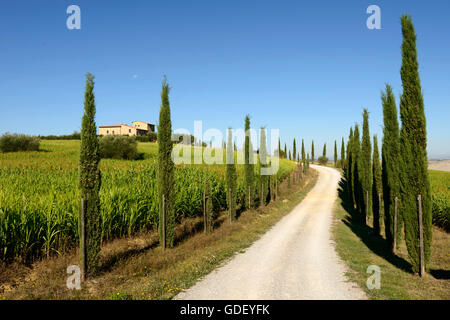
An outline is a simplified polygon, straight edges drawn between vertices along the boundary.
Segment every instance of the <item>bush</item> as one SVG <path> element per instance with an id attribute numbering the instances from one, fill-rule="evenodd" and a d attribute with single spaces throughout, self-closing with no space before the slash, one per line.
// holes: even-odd
<path id="1" fill-rule="evenodd" d="M 150 132 L 146 134 L 148 135 L 142 136 L 136 136 L 136 138 L 135 139 L 140 142 L 155 142 L 157 139 L 157 134 L 154 132 Z"/>
<path id="2" fill-rule="evenodd" d="M 99 140 L 100 154 L 101 158 L 107 158 L 122 159 L 133 160 L 137 159 L 139 155 L 137 151 L 137 142 L 134 137 L 113 135 L 108 135 L 100 138 Z"/>
<path id="3" fill-rule="evenodd" d="M 322 156 L 318 158 L 318 161 L 320 165 L 327 165 L 328 163 L 328 158 L 324 156 Z"/>
<path id="4" fill-rule="evenodd" d="M 67 135 L 63 135 L 55 136 L 57 135 L 40 136 L 38 137 L 42 140 L 80 140 L 81 138 L 81 136 L 79 132 L 75 131 L 71 134 Z"/>
<path id="5" fill-rule="evenodd" d="M 0 151 L 3 152 L 31 151 L 38 151 L 39 149 L 40 141 L 38 137 L 21 134 L 12 134 L 6 133 L 0 137 Z"/>

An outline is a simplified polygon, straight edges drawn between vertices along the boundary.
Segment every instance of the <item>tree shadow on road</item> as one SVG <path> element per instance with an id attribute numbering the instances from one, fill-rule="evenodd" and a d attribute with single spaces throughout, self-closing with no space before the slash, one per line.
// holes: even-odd
<path id="1" fill-rule="evenodd" d="M 382 236 L 375 234 L 374 229 L 364 223 L 364 216 L 355 209 L 349 198 L 348 186 L 346 181 L 343 177 L 340 182 L 338 191 L 342 206 L 348 214 L 341 221 L 356 235 L 360 238 L 363 243 L 374 253 L 396 267 L 405 271 L 405 272 L 412 273 L 412 267 L 410 263 L 404 259 L 392 253 L 389 249 L 388 244 Z"/>

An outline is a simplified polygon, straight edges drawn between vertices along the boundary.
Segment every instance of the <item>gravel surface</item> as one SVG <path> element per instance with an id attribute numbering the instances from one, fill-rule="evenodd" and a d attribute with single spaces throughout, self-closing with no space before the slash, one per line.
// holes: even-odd
<path id="1" fill-rule="evenodd" d="M 366 299 L 365 293 L 354 284 L 348 282 L 345 276 L 346 269 L 336 254 L 330 232 L 334 205 L 337 197 L 337 185 L 340 178 L 339 172 L 331 168 L 319 166 L 312 166 L 320 173 L 317 183 L 301 203 L 294 208 L 291 213 L 284 217 L 271 229 L 243 253 L 237 254 L 229 262 L 213 271 L 188 290 L 179 294 L 175 299 L 211 300 L 216 299 L 237 299 L 241 300 L 258 299 Z"/>

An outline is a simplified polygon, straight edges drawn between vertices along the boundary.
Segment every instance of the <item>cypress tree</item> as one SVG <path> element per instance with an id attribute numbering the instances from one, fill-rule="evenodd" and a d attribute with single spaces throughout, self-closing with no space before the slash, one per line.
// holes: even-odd
<path id="1" fill-rule="evenodd" d="M 355 124 L 354 135 L 353 133 L 352 152 L 353 157 L 352 170 L 352 184 L 353 192 L 354 206 L 356 207 L 357 211 L 361 213 L 361 200 L 362 198 L 361 179 L 360 177 L 361 173 L 360 152 L 361 154 L 360 137 L 359 128 L 358 124 Z"/>
<path id="2" fill-rule="evenodd" d="M 309 168 L 309 162 L 310 164 L 309 157 L 309 153 L 307 154 L 306 163 L 306 172 Z"/>
<path id="3" fill-rule="evenodd" d="M 244 168 L 245 182 L 246 190 L 245 188 L 246 200 L 245 205 L 251 207 L 253 202 L 254 184 L 254 179 L 253 156 L 253 151 L 250 134 L 250 119 L 249 115 L 246 115 L 245 120 L 245 130 L 246 132 L 244 150 Z"/>
<path id="4" fill-rule="evenodd" d="M 425 266 L 429 260 L 431 253 L 432 229 L 432 219 L 430 186 L 428 178 L 427 161 L 427 153 L 426 122 L 418 65 L 416 46 L 416 36 L 413 24 L 410 16 L 402 15 L 401 20 L 403 38 L 402 49 L 402 63 L 400 72 L 402 81 L 403 91 L 400 101 L 400 112 L 402 124 L 400 135 L 400 151 L 402 159 L 401 182 L 401 190 L 402 196 L 400 205 L 402 209 L 405 229 L 405 238 L 409 256 L 414 272 L 419 271 L 420 264 L 419 259 L 419 234 L 417 200 L 418 195 L 422 195 L 424 248 Z"/>
<path id="5" fill-rule="evenodd" d="M 291 155 L 291 151 L 289 149 L 289 160 L 292 160 Z"/>
<path id="6" fill-rule="evenodd" d="M 393 228 L 395 204 L 395 197 L 398 197 L 400 202 L 400 166 L 399 161 L 401 161 L 400 150 L 400 137 L 396 103 L 392 88 L 389 84 L 386 84 L 386 92 L 382 92 L 381 98 L 382 102 L 384 122 L 382 149 L 382 179 L 383 191 L 384 213 L 384 222 L 385 234 L 389 249 L 393 252 L 395 248 L 393 247 L 394 241 Z M 398 210 L 397 225 L 397 233 L 396 237 L 398 245 L 400 243 L 401 231 L 401 224 L 402 220 L 400 216 L 401 210 Z"/>
<path id="7" fill-rule="evenodd" d="M 371 138 L 369 130 L 369 124 L 368 120 L 369 114 L 367 109 L 364 109 L 363 114 L 363 133 L 361 147 L 361 186 L 362 190 L 361 209 L 362 213 L 365 217 L 365 221 L 367 222 L 372 213 L 372 166 L 371 162 L 372 158 L 371 142 Z M 366 216 L 366 211 L 369 216 Z"/>
<path id="8" fill-rule="evenodd" d="M 287 147 L 285 142 L 284 151 L 284 157 L 286 160 L 287 156 Z"/>
<path id="9" fill-rule="evenodd" d="M 293 146 L 293 159 L 295 162 L 297 153 L 296 148 L 296 141 L 294 137 Z"/>
<path id="10" fill-rule="evenodd" d="M 302 159 L 302 163 L 304 171 L 305 173 L 306 171 L 306 159 L 305 154 L 304 141 L 302 138 L 302 146 L 301 153 Z"/>
<path id="11" fill-rule="evenodd" d="M 278 140 L 278 155 L 280 158 L 281 152 L 280 138 Z"/>
<path id="12" fill-rule="evenodd" d="M 344 139 L 342 136 L 341 149 L 341 167 L 344 171 L 346 167 L 345 147 L 344 143 Z"/>
<path id="13" fill-rule="evenodd" d="M 334 148 L 334 166 L 337 167 L 337 146 L 336 141 L 335 139 Z"/>
<path id="14" fill-rule="evenodd" d="M 352 151 L 353 135 L 353 129 L 354 128 L 350 127 L 349 140 L 348 138 L 347 147 L 347 154 L 346 159 L 347 157 L 346 174 L 347 188 L 349 201 L 352 205 L 354 204 L 353 189 L 353 162 L 354 160 Z"/>
<path id="15" fill-rule="evenodd" d="M 373 143 L 374 148 L 373 152 L 372 169 L 373 183 L 372 187 L 373 209 L 373 228 L 376 235 L 380 234 L 380 210 L 381 204 L 379 195 L 382 194 L 381 169 L 380 158 L 379 154 L 377 137 L 376 134 L 373 138 L 374 142 Z"/>
<path id="16" fill-rule="evenodd" d="M 311 154 L 311 163 L 314 163 L 314 142 L 312 139 Z"/>
<path id="17" fill-rule="evenodd" d="M 260 150 L 259 154 L 260 166 L 262 168 L 267 167 L 268 163 L 267 154 L 267 148 L 266 135 L 265 128 L 262 127 L 260 130 Z M 261 172 L 261 168 L 259 173 L 260 179 L 260 186 L 263 190 L 260 190 L 261 200 L 260 198 L 261 205 L 265 205 L 266 199 L 267 199 L 268 187 L 268 181 L 269 183 L 268 175 L 262 175 Z"/>
<path id="18" fill-rule="evenodd" d="M 236 219 L 236 203 L 237 181 L 237 175 L 236 170 L 234 153 L 233 146 L 232 129 L 230 128 L 228 129 L 227 146 L 227 150 L 226 148 L 227 154 L 226 174 L 227 188 L 227 205 L 230 210 L 231 208 L 231 218 L 232 220 Z"/>
<path id="19" fill-rule="evenodd" d="M 94 90 L 94 76 L 88 72 L 86 75 L 86 83 L 84 99 L 84 112 L 82 120 L 79 167 L 79 186 L 81 197 L 86 203 L 84 219 L 85 245 L 84 252 L 86 253 L 85 258 L 85 266 L 83 266 L 85 275 L 89 276 L 95 273 L 98 269 L 99 265 L 101 236 L 100 227 L 100 201 L 99 194 L 101 183 L 101 173 L 99 167 L 100 160 L 99 149 L 99 145 L 95 120 L 96 111 Z"/>
<path id="20" fill-rule="evenodd" d="M 323 157 L 326 157 L 326 143 L 324 143 L 323 152 Z"/>
<path id="21" fill-rule="evenodd" d="M 171 138 L 172 132 L 170 108 L 169 95 L 170 89 L 165 76 L 162 84 L 160 114 L 159 112 L 158 135 L 158 193 L 160 206 L 159 223 L 159 229 L 160 243 L 163 243 L 163 235 L 162 214 L 163 210 L 162 205 L 162 200 L 163 194 L 165 199 L 165 206 L 164 210 L 165 214 L 165 237 L 167 247 L 173 247 L 175 232 L 174 234 L 175 222 L 174 199 L 174 164 L 171 157 L 173 146 Z"/>

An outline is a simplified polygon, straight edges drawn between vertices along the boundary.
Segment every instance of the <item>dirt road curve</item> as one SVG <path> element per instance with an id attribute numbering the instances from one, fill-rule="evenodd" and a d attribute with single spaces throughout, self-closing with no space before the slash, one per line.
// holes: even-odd
<path id="1" fill-rule="evenodd" d="M 281 299 L 366 299 L 363 291 L 347 281 L 345 277 L 345 268 L 335 252 L 330 233 L 333 208 L 337 195 L 337 185 L 341 175 L 335 169 L 318 166 L 313 166 L 319 173 L 319 178 L 317 183 L 304 200 L 270 230 L 243 253 L 237 255 L 228 263 L 212 272 L 191 288 L 178 295 L 176 299 Z"/>

